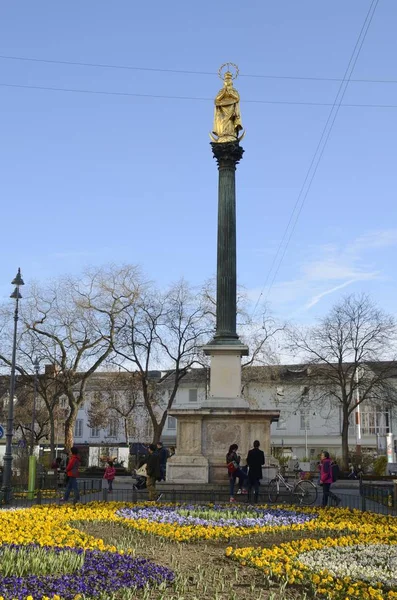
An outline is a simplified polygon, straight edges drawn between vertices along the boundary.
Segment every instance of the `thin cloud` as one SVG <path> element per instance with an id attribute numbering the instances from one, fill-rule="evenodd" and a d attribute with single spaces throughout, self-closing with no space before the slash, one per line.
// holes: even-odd
<path id="1" fill-rule="evenodd" d="M 305 306 L 306 309 L 309 309 L 317 304 L 323 297 L 333 293 L 350 285 L 357 282 L 359 280 L 355 279 L 351 279 L 351 280 L 345 282 L 341 284 L 323 292 L 313 297 Z"/>
<path id="2" fill-rule="evenodd" d="M 366 249 L 383 248 L 392 246 L 397 245 L 397 229 L 392 229 L 388 230 L 382 230 L 374 232 L 369 233 L 359 237 L 351 244 L 352 249 L 358 249 L 356 250 Z"/>

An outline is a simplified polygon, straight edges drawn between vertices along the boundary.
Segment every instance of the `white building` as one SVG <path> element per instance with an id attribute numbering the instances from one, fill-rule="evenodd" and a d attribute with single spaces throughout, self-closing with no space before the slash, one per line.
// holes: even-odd
<path id="1" fill-rule="evenodd" d="M 313 390 L 308 384 L 307 369 L 298 365 L 267 367 L 249 367 L 243 370 L 243 394 L 252 408 L 280 410 L 280 420 L 271 426 L 271 444 L 274 451 L 301 458 L 316 458 L 322 449 L 327 449 L 337 456 L 341 454 L 342 411 L 338 403 L 331 400 L 316 402 Z M 152 442 L 153 432 L 152 425 L 141 394 L 135 390 L 133 408 L 126 419 L 111 409 L 106 411 L 104 420 L 97 426 L 90 425 L 90 406 L 101 398 L 105 406 L 109 399 L 110 380 L 113 397 L 117 395 L 121 404 L 132 402 L 124 373 L 99 372 L 94 374 L 88 381 L 85 401 L 78 412 L 74 434 L 74 442 L 86 457 L 86 463 L 99 465 L 101 456 L 115 456 L 126 463 L 130 444 L 146 444 Z M 349 429 L 349 446 L 354 448 L 359 441 L 363 449 L 375 450 L 380 447 L 385 447 L 386 434 L 395 434 L 397 439 L 397 407 L 392 407 L 387 398 L 361 403 L 359 420 L 353 412 Z M 208 369 L 192 369 L 181 381 L 173 406 L 175 408 L 200 408 L 208 393 L 209 373 Z M 154 372 L 150 375 L 159 382 L 160 393 L 157 410 L 162 413 L 166 405 L 171 388 L 171 378 L 167 378 L 166 373 Z M 167 446 L 176 445 L 177 422 L 174 417 L 168 415 L 162 435 L 162 441 Z M 61 398 L 61 404 L 67 412 L 67 398 Z M 397 368 L 394 380 L 397 389 Z M 360 420 L 360 429 L 355 423 Z"/>
<path id="2" fill-rule="evenodd" d="M 290 454 L 302 458 L 314 458 L 325 448 L 337 455 L 341 454 L 342 409 L 338 403 L 332 400 L 316 402 L 313 392 L 307 382 L 307 369 L 298 365 L 270 367 L 249 367 L 243 371 L 243 393 L 252 408 L 281 410 L 279 422 L 271 424 L 271 443 L 273 449 L 282 449 L 286 455 Z M 365 401 L 360 406 L 360 432 L 356 423 L 355 413 L 352 414 L 349 430 L 349 444 L 353 449 L 359 442 L 362 449 L 375 450 L 386 445 L 385 438 L 387 434 L 397 433 L 397 409 L 388 404 L 387 399 L 380 403 L 378 398 L 376 402 Z M 124 441 L 122 423 L 113 415 L 105 429 L 88 427 L 87 407 L 91 397 L 100 387 L 100 380 L 110 374 L 94 374 L 89 386 L 86 403 L 79 411 L 75 433 L 75 442 L 90 445 L 112 444 L 116 446 Z M 173 406 L 177 408 L 200 408 L 208 393 L 209 372 L 205 369 L 192 369 L 181 382 Z M 149 417 L 142 400 L 138 400 L 131 416 L 130 443 L 149 443 L 152 438 L 152 429 Z M 177 420 L 168 415 L 161 439 L 166 446 L 176 445 Z M 168 397 L 169 385 L 166 377 L 161 385 L 163 391 L 164 405 Z M 397 371 L 395 381 L 397 388 Z"/>

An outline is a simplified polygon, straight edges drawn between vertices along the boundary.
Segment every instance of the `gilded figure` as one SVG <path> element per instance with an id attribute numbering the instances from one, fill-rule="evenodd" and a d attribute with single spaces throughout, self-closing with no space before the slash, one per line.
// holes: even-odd
<path id="1" fill-rule="evenodd" d="M 245 133 L 242 124 L 239 104 L 240 100 L 240 95 L 233 85 L 233 74 L 228 70 L 224 75 L 224 85 L 217 95 L 214 102 L 215 104 L 213 130 L 210 135 L 213 142 L 220 143 L 224 143 L 240 141 L 243 137 Z"/>

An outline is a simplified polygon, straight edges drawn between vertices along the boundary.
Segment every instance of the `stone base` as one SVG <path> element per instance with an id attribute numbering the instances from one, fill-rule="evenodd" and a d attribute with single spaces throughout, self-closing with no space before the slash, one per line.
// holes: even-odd
<path id="1" fill-rule="evenodd" d="M 168 412 L 177 419 L 177 435 L 176 454 L 167 462 L 167 481 L 174 483 L 227 483 L 226 455 L 230 445 L 234 443 L 238 445 L 243 465 L 254 440 L 258 439 L 266 456 L 270 456 L 270 426 L 271 422 L 278 419 L 279 411 L 253 410 L 242 408 L 204 407 L 200 409 L 173 409 Z"/>
<path id="2" fill-rule="evenodd" d="M 209 460 L 202 455 L 182 455 L 178 454 L 170 458 L 167 462 L 167 479 L 175 483 L 179 483 L 183 484 L 188 483 L 198 484 L 207 483 L 209 479 Z"/>

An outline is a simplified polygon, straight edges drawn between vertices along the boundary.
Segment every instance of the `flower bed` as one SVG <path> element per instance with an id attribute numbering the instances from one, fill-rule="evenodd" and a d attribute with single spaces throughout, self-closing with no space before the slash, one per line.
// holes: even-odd
<path id="1" fill-rule="evenodd" d="M 19 574 L 3 576 L 0 580 L 0 596 L 17 600 L 25 600 L 28 595 L 37 598 L 60 596 L 64 600 L 72 600 L 83 594 L 95 598 L 99 595 L 108 592 L 109 596 L 114 592 L 122 588 L 142 588 L 147 584 L 173 580 L 173 573 L 168 569 L 156 565 L 144 559 L 136 559 L 129 555 L 93 550 L 84 551 L 76 548 L 47 548 L 57 554 L 58 562 L 62 566 L 62 555 L 74 553 L 82 556 L 81 566 L 72 573 L 57 574 L 57 563 L 53 564 L 54 574 L 18 576 Z M 18 558 L 18 551 L 25 550 L 24 557 L 26 557 L 26 547 L 34 554 L 35 546 L 13 546 Z M 2 546 L 0 550 L 0 572 L 2 569 L 2 555 L 7 547 Z"/>
<path id="2" fill-rule="evenodd" d="M 107 546 L 102 540 L 86 534 L 73 527 L 72 521 L 100 520 L 105 521 L 121 520 L 115 516 L 116 506 L 103 505 L 94 502 L 90 507 L 86 505 L 79 508 L 51 506 L 43 506 L 20 510 L 0 510 L 0 600 L 75 600 L 81 598 L 110 597 L 114 591 L 121 589 L 138 589 L 151 584 L 170 583 L 174 577 L 173 571 L 149 561 L 117 550 L 115 546 Z"/>
<path id="3" fill-rule="evenodd" d="M 324 533 L 333 531 L 348 532 L 340 537 L 326 537 L 322 539 L 309 539 L 297 540 L 267 548 L 227 548 L 226 555 L 245 565 L 250 565 L 263 571 L 268 578 L 282 580 L 292 585 L 302 585 L 319 597 L 338 600 L 349 600 L 354 598 L 379 600 L 397 598 L 397 522 L 395 518 L 343 510 L 321 511 L 315 524 L 317 528 L 324 527 Z"/>
<path id="4" fill-rule="evenodd" d="M 222 505 L 203 506 L 189 505 L 159 507 L 153 506 L 126 507 L 117 511 L 117 515 L 125 520 L 128 525 L 142 531 L 181 541 L 190 541 L 204 539 L 227 538 L 264 532 L 270 529 L 282 527 L 287 528 L 295 526 L 299 527 L 315 519 L 317 515 L 313 512 L 309 514 L 292 510 L 249 507 L 243 509 L 236 506 L 231 507 Z"/>
<path id="5" fill-rule="evenodd" d="M 262 527 L 301 524 L 313 519 L 315 516 L 281 509 L 264 509 L 253 507 L 242 509 L 236 506 L 230 507 L 216 504 L 212 507 L 205 506 L 187 505 L 189 506 L 141 507 L 133 507 L 120 509 L 117 514 L 123 518 L 135 520 L 145 519 L 159 523 L 171 523 L 180 526 L 189 526 L 194 525 L 208 527 Z"/>

